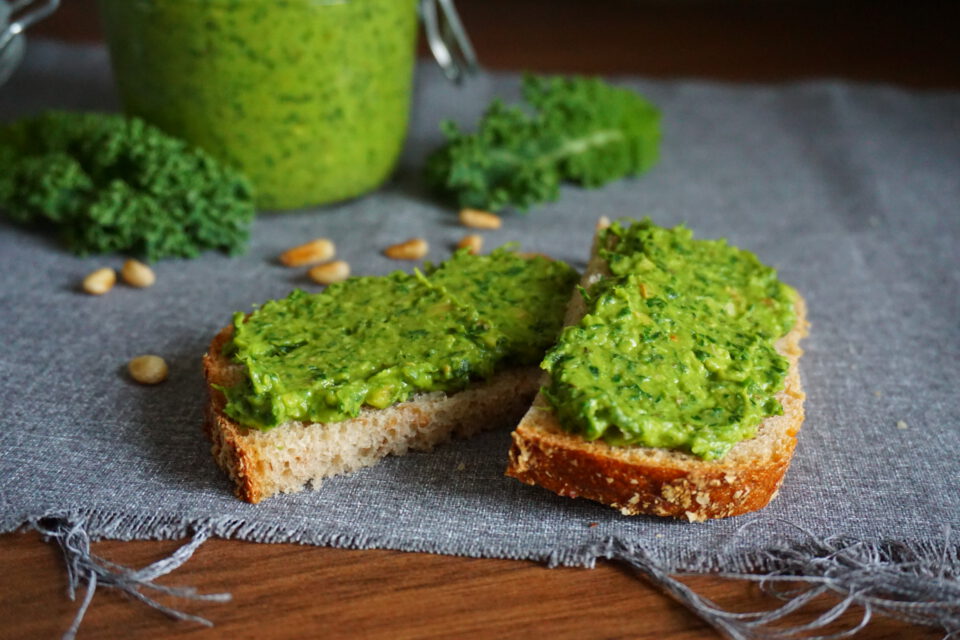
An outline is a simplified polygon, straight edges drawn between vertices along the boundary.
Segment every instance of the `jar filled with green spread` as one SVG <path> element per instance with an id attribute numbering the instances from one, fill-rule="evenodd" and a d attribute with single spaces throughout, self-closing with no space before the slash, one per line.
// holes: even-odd
<path id="1" fill-rule="evenodd" d="M 347 199 L 375 188 L 389 175 L 397 159 L 406 134 L 409 113 L 417 21 L 416 0 L 99 0 L 116 80 L 125 109 L 198 146 L 245 172 L 255 186 L 258 207 L 269 209 L 289 209 Z"/>

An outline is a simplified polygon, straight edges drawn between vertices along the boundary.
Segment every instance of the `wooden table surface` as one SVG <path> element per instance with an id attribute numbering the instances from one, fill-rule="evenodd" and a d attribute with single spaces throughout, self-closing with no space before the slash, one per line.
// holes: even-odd
<path id="1" fill-rule="evenodd" d="M 533 562 L 462 558 L 388 551 L 364 551 L 210 540 L 182 568 L 159 581 L 163 584 L 193 586 L 204 592 L 232 592 L 232 603 L 165 602 L 215 621 L 214 629 L 174 620 L 105 588 L 97 593 L 79 633 L 79 638 L 296 638 L 309 637 L 354 638 L 543 637 L 685 639 L 718 637 L 713 631 L 679 605 L 619 565 L 601 562 L 596 569 L 546 568 Z M 740 81 L 777 81 L 820 76 L 895 83 L 913 87 L 960 88 L 960 42 L 954 27 L 960 23 L 960 3 L 859 1 L 837 2 L 642 2 L 627 0 L 460 0 L 458 4 L 484 64 L 491 68 L 640 74 L 656 77 L 694 77 Z M 66 598 L 66 577 L 59 549 L 31 532 L 0 535 L 0 638 L 53 638 L 67 629 L 79 604 Z M 67 0 L 56 15 L 33 30 L 48 37 L 93 41 L 101 38 L 93 0 Z M 771 601 L 752 584 L 699 576 L 684 581 L 722 605 L 745 611 L 771 606 Z M 120 564 L 139 567 L 167 555 L 179 545 L 176 541 L 95 542 L 94 552 Z M 858 638 L 939 638 L 939 633 L 876 617 Z M 840 619 L 836 628 L 860 618 L 853 610 Z M 822 611 L 830 603 L 819 600 L 807 613 Z"/>

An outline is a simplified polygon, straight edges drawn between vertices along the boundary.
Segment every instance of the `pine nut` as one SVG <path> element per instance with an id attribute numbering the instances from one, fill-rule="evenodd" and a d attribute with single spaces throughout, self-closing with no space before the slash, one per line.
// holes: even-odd
<path id="1" fill-rule="evenodd" d="M 132 259 L 128 259 L 124 264 L 121 271 L 121 276 L 124 281 L 131 286 L 143 288 L 151 286 L 155 283 L 156 279 L 154 271 L 147 265 L 139 261 Z"/>
<path id="2" fill-rule="evenodd" d="M 103 295 L 112 289 L 116 282 L 116 273 L 113 268 L 104 267 L 93 272 L 86 276 L 82 283 L 82 288 L 84 292 L 93 295 Z"/>
<path id="3" fill-rule="evenodd" d="M 483 237 L 476 234 L 470 234 L 463 237 L 457 244 L 457 249 L 467 249 L 471 255 L 476 255 L 481 251 L 483 243 Z"/>
<path id="4" fill-rule="evenodd" d="M 404 242 L 393 245 L 384 249 L 384 254 L 390 258 L 400 260 L 417 260 L 422 258 L 427 254 L 429 247 L 425 239 L 421 238 L 412 238 Z"/>
<path id="5" fill-rule="evenodd" d="M 151 385 L 160 383 L 166 379 L 168 375 L 168 367 L 163 358 L 155 355 L 142 355 L 132 359 L 128 364 L 128 370 L 132 378 L 138 383 Z"/>
<path id="6" fill-rule="evenodd" d="M 474 209 L 465 208 L 460 211 L 459 218 L 461 224 L 468 227 L 482 229 L 499 229 L 502 223 L 501 218 L 493 213 Z"/>
<path id="7" fill-rule="evenodd" d="M 317 238 L 307 243 L 293 248 L 284 252 L 279 258 L 280 262 L 284 265 L 290 267 L 298 267 L 316 263 L 328 261 L 334 257 L 335 253 L 335 245 L 331 240 L 324 238 Z"/>
<path id="8" fill-rule="evenodd" d="M 323 285 L 327 285 L 346 280 L 350 274 L 350 268 L 348 263 L 342 260 L 338 260 L 315 266 L 308 270 L 308 276 L 317 283 Z"/>

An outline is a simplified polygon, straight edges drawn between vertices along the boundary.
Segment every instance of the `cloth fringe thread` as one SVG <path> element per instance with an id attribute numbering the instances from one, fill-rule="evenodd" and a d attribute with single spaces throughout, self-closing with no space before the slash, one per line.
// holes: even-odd
<path id="1" fill-rule="evenodd" d="M 47 540 L 56 540 L 62 550 L 68 575 L 68 595 L 73 601 L 82 582 L 86 582 L 86 591 L 80 606 L 69 629 L 63 635 L 63 640 L 74 640 L 77 632 L 98 586 L 115 588 L 175 619 L 192 621 L 206 626 L 214 626 L 209 620 L 167 606 L 145 594 L 144 589 L 169 596 L 188 599 L 221 602 L 230 601 L 230 593 L 201 594 L 191 587 L 173 587 L 157 584 L 156 579 L 173 571 L 183 565 L 209 536 L 209 532 L 204 529 L 197 530 L 190 541 L 168 556 L 141 569 L 130 569 L 93 554 L 90 549 L 91 539 L 85 528 L 85 522 L 81 519 L 72 521 L 64 518 L 41 518 L 31 523 Z"/>
<path id="2" fill-rule="evenodd" d="M 866 541 L 843 536 L 821 537 L 788 522 L 800 535 L 800 539 L 761 550 L 750 546 L 748 534 L 752 529 L 770 525 L 770 520 L 759 518 L 743 524 L 720 553 L 683 564 L 688 571 L 678 573 L 656 561 L 643 545 L 611 537 L 590 545 L 557 550 L 543 558 L 549 566 L 566 565 L 593 566 L 598 558 L 625 563 L 727 637 L 736 640 L 827 640 L 850 637 L 865 627 L 875 614 L 944 630 L 946 639 L 960 638 L 960 546 L 951 543 L 951 528 L 945 527 L 942 546 Z M 271 527 L 269 531 L 232 522 L 226 527 L 220 522 L 166 523 L 163 537 L 192 534 L 192 539 L 168 557 L 136 571 L 94 555 L 90 550 L 91 533 L 98 537 L 132 538 L 132 525 L 142 537 L 159 537 L 144 533 L 144 524 L 121 515 L 91 514 L 92 523 L 81 513 L 70 512 L 30 520 L 29 525 L 62 547 L 68 575 L 68 592 L 72 601 L 84 581 L 87 590 L 65 639 L 73 639 L 98 586 L 116 588 L 175 619 L 213 626 L 209 620 L 168 607 L 146 595 L 145 590 L 173 597 L 220 602 L 230 601 L 230 593 L 200 594 L 194 588 L 161 586 L 154 581 L 184 564 L 204 541 L 213 535 L 261 541 L 320 544 L 350 548 L 403 548 L 384 543 L 341 535 L 305 537 Z M 758 582 L 763 590 L 784 602 L 773 610 L 733 613 L 695 592 L 674 576 L 706 572 L 725 578 Z M 828 594 L 838 600 L 830 609 L 807 623 L 790 625 L 786 620 L 811 602 Z M 817 635 L 853 606 L 862 610 L 856 625 L 825 635 Z M 737 567 L 733 572 L 722 567 Z"/>
<path id="3" fill-rule="evenodd" d="M 957 548 L 950 545 L 951 528 L 945 526 L 942 548 L 931 547 L 923 548 L 895 542 L 871 542 L 843 536 L 820 538 L 796 525 L 786 523 L 804 535 L 800 541 L 753 553 L 752 560 L 768 569 L 768 573 L 738 572 L 716 572 L 712 574 L 724 578 L 757 582 L 765 592 L 784 602 L 771 610 L 751 612 L 732 612 L 700 595 L 652 561 L 645 550 L 614 539 L 605 540 L 605 548 L 590 549 L 596 556 L 625 563 L 677 600 L 723 635 L 734 640 L 830 640 L 850 637 L 864 629 L 875 613 L 917 625 L 939 628 L 945 632 L 944 640 L 960 637 L 960 565 Z M 790 625 L 786 621 L 790 615 L 802 611 L 805 606 L 824 595 L 833 595 L 837 603 L 808 623 Z M 860 620 L 847 628 L 824 635 L 816 635 L 855 605 L 860 608 Z M 754 520 L 743 525 L 736 534 L 737 539 L 764 520 Z"/>

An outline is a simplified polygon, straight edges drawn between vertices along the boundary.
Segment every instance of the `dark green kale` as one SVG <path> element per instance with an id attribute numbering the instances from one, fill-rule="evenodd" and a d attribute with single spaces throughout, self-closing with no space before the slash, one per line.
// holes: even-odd
<path id="1" fill-rule="evenodd" d="M 141 256 L 151 261 L 165 257 L 193 257 L 206 250 L 219 249 L 235 255 L 244 251 L 254 210 L 251 186 L 240 173 L 215 161 L 210 155 L 139 120 L 111 114 L 59 112 L 52 111 L 0 127 L 0 213 L 13 221 L 24 224 L 43 223 L 58 229 L 65 244 L 77 254 L 120 252 Z"/>
<path id="2" fill-rule="evenodd" d="M 440 125 L 448 141 L 427 159 L 426 178 L 432 188 L 455 200 L 459 206 L 496 211 L 512 206 L 524 211 L 532 205 L 557 199 L 560 182 L 566 181 L 593 188 L 626 176 L 638 174 L 650 168 L 657 161 L 660 136 L 660 114 L 656 107 L 631 90 L 615 87 L 597 78 L 528 76 L 523 80 L 523 97 L 531 109 L 505 105 L 497 98 L 488 108 L 472 134 L 462 132 L 453 122 L 446 121 Z"/>

